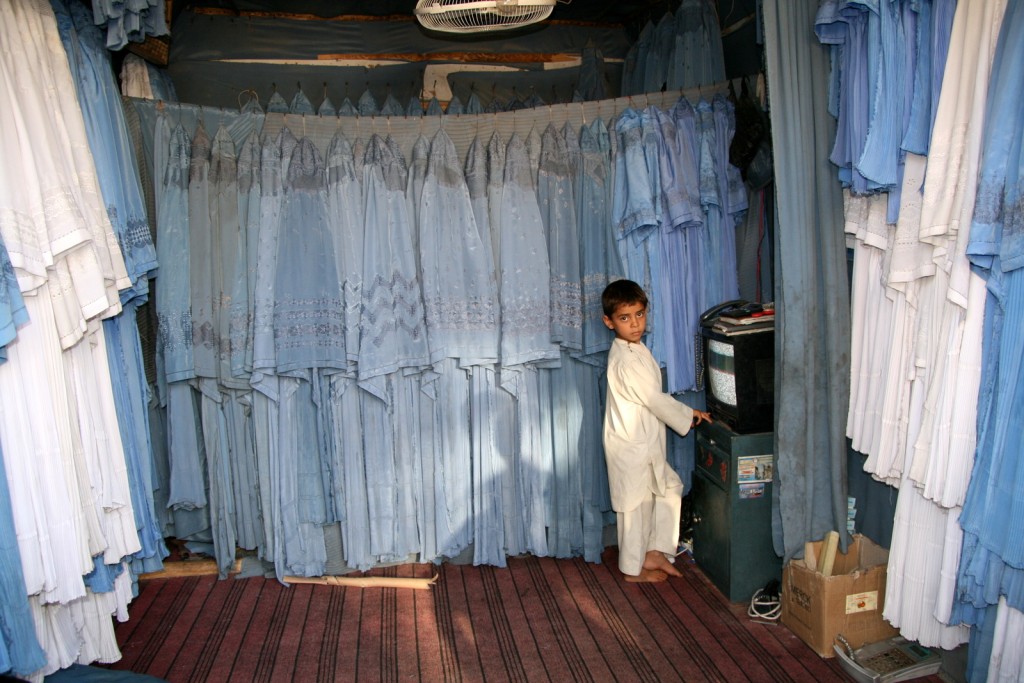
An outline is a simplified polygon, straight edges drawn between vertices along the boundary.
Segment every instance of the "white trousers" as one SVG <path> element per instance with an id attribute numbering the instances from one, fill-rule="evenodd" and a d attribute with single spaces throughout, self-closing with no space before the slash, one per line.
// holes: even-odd
<path id="1" fill-rule="evenodd" d="M 654 550 L 664 553 L 669 560 L 673 561 L 678 549 L 679 531 L 683 485 L 681 482 L 666 487 L 665 495 L 660 496 L 653 493 L 642 503 L 632 510 L 625 512 L 617 512 L 617 531 L 619 551 L 618 567 L 623 574 L 635 576 L 640 575 L 646 552 Z"/>

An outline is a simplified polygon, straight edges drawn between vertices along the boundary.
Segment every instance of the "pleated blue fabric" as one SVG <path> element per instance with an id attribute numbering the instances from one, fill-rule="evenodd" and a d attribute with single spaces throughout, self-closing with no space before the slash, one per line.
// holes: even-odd
<path id="1" fill-rule="evenodd" d="M 599 435 L 604 357 L 610 338 L 600 319 L 600 293 L 609 280 L 628 274 L 619 255 L 631 247 L 649 283 L 666 269 L 659 253 L 670 192 L 679 230 L 703 226 L 696 179 L 677 175 L 669 187 L 663 172 L 682 154 L 699 155 L 674 138 L 671 156 L 663 129 L 690 112 L 689 141 L 696 138 L 692 105 L 664 112 L 652 107 L 634 114 L 636 136 L 611 135 L 605 120 L 540 128 L 504 140 L 498 131 L 473 141 L 463 163 L 446 129 L 408 139 L 408 160 L 395 140 L 380 136 L 298 140 L 286 126 L 264 139 L 208 112 L 194 118 L 198 147 L 184 132 L 186 167 L 193 171 L 192 210 L 209 212 L 209 283 L 210 332 L 191 336 L 195 344 L 210 340 L 216 375 L 196 381 L 194 359 L 167 399 L 177 415 L 193 417 L 191 431 L 176 423 L 174 440 L 194 443 L 174 469 L 202 483 L 214 476 L 225 485 L 179 487 L 174 505 L 180 528 L 197 539 L 205 533 L 215 547 L 254 547 L 280 577 L 323 573 L 339 561 L 354 570 L 415 557 L 438 560 L 471 552 L 474 563 L 503 566 L 508 554 L 579 555 L 599 562 L 609 503 Z M 640 177 L 616 176 L 614 165 L 628 148 Z M 341 538 L 341 558 L 333 557 L 325 540 L 335 524 Z M 709 186 L 722 194 L 732 189 L 715 173 Z M 219 134 L 210 141 L 201 123 L 216 120 Z M 230 175 L 238 205 L 226 206 Z M 698 202 L 693 226 L 688 217 L 690 195 Z M 633 194 L 613 197 L 615 179 Z M 674 459 L 686 458 L 686 449 L 673 448 Z"/>
<path id="2" fill-rule="evenodd" d="M 1024 174 L 1024 135 L 1024 89 L 1018 76 L 1024 63 L 1024 12 L 1017 3 L 1007 4 L 991 71 L 979 179 L 967 253 L 973 265 L 985 278 L 988 291 L 984 329 L 982 379 L 978 409 L 978 440 L 975 462 L 959 522 L 964 532 L 953 615 L 963 623 L 984 627 L 972 632 L 970 672 L 976 681 L 1007 674 L 989 671 L 990 661 L 1003 661 L 1009 667 L 1016 657 L 988 656 L 992 649 L 993 622 L 1005 607 L 1024 612 L 1024 503 L 1024 471 L 1022 464 L 1024 421 L 1020 340 L 1024 331 L 1019 320 L 1024 308 L 1024 201 L 1020 184 Z"/>

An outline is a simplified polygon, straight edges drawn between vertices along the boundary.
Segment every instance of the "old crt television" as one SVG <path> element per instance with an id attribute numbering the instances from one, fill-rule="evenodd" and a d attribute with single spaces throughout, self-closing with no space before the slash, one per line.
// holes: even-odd
<path id="1" fill-rule="evenodd" d="M 698 389 L 703 385 L 707 408 L 714 420 L 722 422 L 735 432 L 742 434 L 774 431 L 774 325 L 742 327 L 716 323 L 710 320 L 701 322 L 700 329 L 698 368 Z"/>

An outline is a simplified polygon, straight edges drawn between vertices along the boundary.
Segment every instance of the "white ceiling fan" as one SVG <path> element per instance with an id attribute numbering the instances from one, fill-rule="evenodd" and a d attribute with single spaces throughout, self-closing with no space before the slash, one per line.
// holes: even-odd
<path id="1" fill-rule="evenodd" d="M 557 0 L 418 0 L 414 11 L 418 20 L 425 28 L 441 32 L 456 33 L 473 33 L 498 31 L 518 28 L 542 21 L 550 15 Z"/>

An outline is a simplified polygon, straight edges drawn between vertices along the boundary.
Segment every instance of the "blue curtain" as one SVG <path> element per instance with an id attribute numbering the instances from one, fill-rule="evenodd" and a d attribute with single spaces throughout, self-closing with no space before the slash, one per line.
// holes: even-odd
<path id="1" fill-rule="evenodd" d="M 850 317 L 841 192 L 828 158 L 835 134 L 835 122 L 827 112 L 829 54 L 814 38 L 813 27 L 818 4 L 816 0 L 765 0 L 763 5 L 767 75 L 776 175 L 777 227 L 775 238 L 776 308 L 776 452 L 780 488 L 778 497 L 776 550 L 787 559 L 801 554 L 805 541 L 818 539 L 831 529 L 845 530 L 847 496 L 845 427 L 849 394 L 849 353 Z M 843 550 L 848 539 L 843 531 Z"/>

